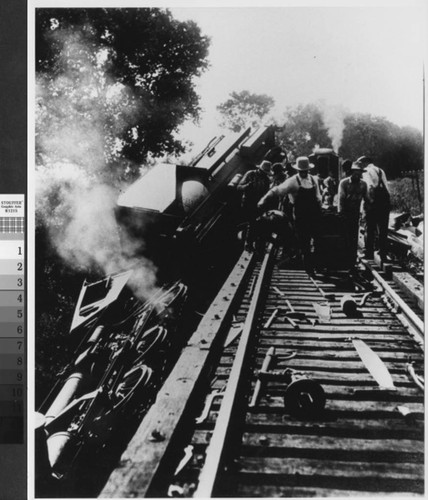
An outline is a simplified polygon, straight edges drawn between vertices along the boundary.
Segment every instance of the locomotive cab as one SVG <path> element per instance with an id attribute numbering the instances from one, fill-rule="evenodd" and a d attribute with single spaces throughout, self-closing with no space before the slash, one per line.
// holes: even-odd
<path id="1" fill-rule="evenodd" d="M 339 183 L 343 176 L 341 164 L 339 157 L 333 149 L 325 148 L 320 148 L 315 150 L 309 157 L 310 161 L 316 166 L 313 171 L 318 177 L 321 187 L 325 188 L 327 183 L 324 181 L 329 177 L 334 181 L 332 185 L 334 193 L 323 193 L 323 209 L 319 227 L 319 235 L 315 244 L 318 266 L 330 269 L 348 269 L 352 260 L 351 248 L 345 219 L 341 215 L 337 213 L 337 194 Z"/>
<path id="2" fill-rule="evenodd" d="M 342 176 L 341 165 L 340 167 L 339 157 L 333 149 L 325 148 L 319 148 L 314 150 L 314 151 L 309 157 L 310 162 L 315 165 L 313 172 L 318 175 L 321 179 L 325 179 L 329 176 L 333 177 L 338 184 Z"/>

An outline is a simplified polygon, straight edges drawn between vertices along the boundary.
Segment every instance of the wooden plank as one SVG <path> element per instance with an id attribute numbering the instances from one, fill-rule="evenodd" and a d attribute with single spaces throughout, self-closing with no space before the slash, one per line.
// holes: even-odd
<path id="1" fill-rule="evenodd" d="M 332 351 L 345 352 L 352 348 L 350 343 L 334 342 L 325 341 L 321 343 L 315 343 L 309 339 L 304 340 L 298 339 L 290 340 L 285 344 L 273 335 L 271 336 L 264 335 L 259 341 L 259 349 L 266 350 L 271 346 L 275 346 L 277 355 L 295 350 L 300 350 L 306 353 L 312 350 L 320 353 Z M 394 344 L 390 342 L 384 342 L 377 340 L 369 344 L 373 350 L 388 353 L 396 353 L 398 348 L 401 353 L 414 353 L 419 355 L 421 351 L 412 339 L 404 341 L 400 341 Z"/>
<path id="2" fill-rule="evenodd" d="M 250 497 L 261 496 L 261 491 L 266 491 L 266 487 L 271 486 L 272 492 L 277 491 L 271 496 L 277 498 L 285 496 L 283 492 L 285 487 L 289 491 L 294 492 L 286 498 L 295 498 L 295 488 L 305 488 L 307 492 L 309 488 L 313 488 L 317 491 L 332 491 L 333 489 L 344 492 L 339 496 L 346 496 L 347 491 L 355 491 L 358 498 L 358 491 L 365 492 L 371 492 L 371 496 L 376 496 L 380 491 L 389 492 L 416 492 L 420 494 L 424 494 L 424 482 L 422 477 L 420 480 L 397 479 L 385 477 L 343 477 L 339 475 L 333 476 L 317 476 L 294 474 L 296 475 L 268 474 L 261 473 L 238 473 L 234 479 L 234 485 L 247 485 L 251 485 L 254 493 L 249 495 Z M 386 499 L 390 496 L 386 493 Z"/>
<path id="3" fill-rule="evenodd" d="M 160 390 L 154 403 L 143 420 L 123 455 L 120 467 L 114 470 L 100 495 L 104 497 L 143 497 L 149 491 L 156 474 L 161 466 L 161 461 L 176 435 L 176 430 L 178 423 L 187 409 L 191 395 L 195 393 L 200 375 L 203 371 L 209 354 L 209 348 L 214 342 L 218 333 L 223 329 L 226 324 L 234 303 L 232 299 L 235 293 L 244 283 L 244 279 L 249 271 L 252 257 L 248 252 L 244 252 L 202 320 L 166 381 Z M 161 433 L 162 440 L 153 440 L 153 432 Z M 223 300 L 227 293 L 230 300 Z"/>
<path id="4" fill-rule="evenodd" d="M 342 344 L 349 343 L 349 339 L 355 338 L 359 338 L 371 343 L 378 341 L 383 342 L 387 341 L 392 343 L 403 342 L 407 342 L 411 341 L 411 338 L 403 332 L 397 332 L 391 331 L 387 334 L 378 334 L 375 332 L 368 333 L 360 332 L 355 332 L 346 336 L 341 332 L 332 333 L 315 331 L 303 331 L 299 329 L 294 329 L 291 331 L 287 331 L 284 329 L 274 329 L 270 330 L 264 330 L 262 333 L 264 339 L 268 339 L 271 341 L 277 340 L 286 346 L 285 341 L 295 341 L 300 339 L 304 339 L 308 341 L 319 342 L 341 342 Z"/>
<path id="5" fill-rule="evenodd" d="M 367 303 L 362 307 L 357 308 L 363 314 L 364 319 L 366 315 L 371 315 L 375 317 L 384 317 L 392 319 L 396 319 L 396 316 L 389 311 L 382 303 L 369 305 Z M 291 304 L 295 310 L 306 312 L 314 312 L 313 306 L 313 302 L 320 302 L 320 299 L 302 300 L 300 298 Z M 329 304 L 332 311 L 337 318 L 347 318 L 347 316 L 343 313 L 339 302 L 330 301 Z M 245 314 L 249 307 L 249 301 L 243 301 L 240 310 L 240 314 Z M 271 307 L 285 307 L 285 302 L 273 301 L 272 300 Z M 325 303 L 325 300 L 321 301 Z"/>
<path id="6" fill-rule="evenodd" d="M 393 280 L 406 295 L 412 299 L 415 300 L 419 308 L 422 310 L 424 309 L 424 288 L 422 284 L 417 280 L 413 276 L 406 272 L 393 272 Z"/>
<path id="7" fill-rule="evenodd" d="M 407 333 L 401 325 L 386 325 L 382 327 L 366 325 L 362 322 L 358 324 L 348 326 L 324 324 L 318 323 L 320 324 L 312 325 L 301 321 L 298 325 L 298 331 L 308 331 L 306 332 L 316 331 L 320 333 L 327 332 L 336 332 L 349 333 L 349 335 L 360 332 L 382 334 L 388 334 L 391 332 Z M 285 322 L 280 322 L 275 318 L 270 328 L 282 331 L 296 330 L 293 326 Z"/>
<path id="8" fill-rule="evenodd" d="M 355 419 L 338 417 L 336 421 L 317 421 L 314 425 L 313 421 L 297 421 L 290 419 L 286 419 L 282 413 L 249 413 L 243 428 L 247 432 L 297 434 L 311 435 L 315 438 L 320 435 L 325 435 L 338 437 L 348 437 L 370 439 L 374 438 L 381 439 L 409 439 L 424 440 L 424 421 L 414 419 L 411 425 L 400 416 L 396 418 Z M 196 432 L 206 434 L 205 438 L 200 437 L 200 443 L 205 439 L 209 440 L 210 429 L 216 420 L 216 413 L 212 412 L 209 417 L 204 423 L 204 427 Z"/>
<path id="9" fill-rule="evenodd" d="M 306 350 L 302 345 L 296 349 L 296 359 L 316 359 L 333 360 L 352 361 L 361 360 L 353 348 L 349 348 L 346 344 L 340 348 L 336 347 L 334 351 L 327 349 L 321 350 L 315 346 L 311 349 Z M 400 353 L 393 349 L 386 351 L 375 345 L 372 349 L 376 352 L 381 359 L 386 362 L 396 362 L 400 361 L 408 363 L 410 352 L 412 352 L 412 361 L 423 363 L 425 358 L 422 353 L 415 351 L 402 351 L 400 346 Z M 281 357 L 293 351 L 288 344 L 285 349 L 280 348 L 276 349 L 277 362 L 287 364 L 287 359 L 281 360 Z M 263 359 L 269 347 L 258 349 L 258 351 L 256 359 Z M 225 355 L 221 358 L 221 363 L 224 364 L 229 356 Z"/>
<path id="10" fill-rule="evenodd" d="M 380 490 L 372 491 L 355 490 L 348 488 L 342 489 L 338 489 L 315 487 L 295 487 L 276 485 L 265 485 L 260 483 L 258 478 L 256 484 L 247 480 L 246 484 L 244 477 L 240 477 L 240 481 L 236 491 L 236 497 L 251 498 L 249 497 L 266 498 L 307 498 L 340 497 L 388 497 L 398 497 L 402 499 L 404 497 L 420 497 L 421 493 L 417 493 L 409 491 L 392 492 L 388 492 Z"/>
<path id="11" fill-rule="evenodd" d="M 356 388 L 360 387 L 375 387 L 376 384 L 373 378 L 367 371 L 362 371 L 358 373 L 350 372 L 345 373 L 324 371 L 318 371 L 313 369 L 307 372 L 307 375 L 322 384 L 326 383 L 333 384 L 342 385 L 344 384 L 355 385 Z M 413 387 L 414 385 L 406 374 L 398 372 L 394 377 L 396 385 L 401 385 Z M 217 378 L 218 377 L 220 386 L 224 384 L 224 380 L 229 376 L 230 368 L 221 367 L 216 373 Z"/>
<path id="12" fill-rule="evenodd" d="M 362 320 L 365 326 L 373 328 L 374 327 L 381 329 L 385 329 L 385 319 L 383 318 L 370 319 L 364 318 L 357 318 L 353 319 L 344 317 L 345 318 L 331 318 L 331 320 L 324 322 L 318 322 L 313 327 L 322 327 L 324 330 L 330 326 L 335 327 L 339 327 L 352 329 L 354 327 L 362 327 Z M 286 311 L 279 310 L 277 317 L 275 319 L 274 324 L 283 323 L 289 326 L 285 319 Z M 404 330 L 402 324 L 394 318 L 394 320 L 388 322 L 388 329 L 392 329 L 393 326 L 397 329 Z M 265 310 L 263 316 L 266 320 L 276 308 L 272 307 Z M 318 320 L 318 315 L 315 312 L 311 313 L 306 313 L 307 318 L 310 319 Z M 311 326 L 304 320 L 296 320 L 301 327 L 306 325 Z"/>
<path id="13" fill-rule="evenodd" d="M 326 476 L 334 476 L 339 475 L 343 477 L 386 477 L 389 479 L 396 479 L 419 480 L 423 478 L 424 474 L 424 464 L 382 462 L 372 461 L 368 462 L 350 461 L 330 460 L 326 461 L 322 460 L 315 460 L 308 458 L 296 458 L 262 457 L 258 458 L 252 457 L 239 457 L 240 472 L 263 472 L 268 474 L 301 475 Z"/>
<path id="14" fill-rule="evenodd" d="M 376 320 L 385 322 L 396 321 L 398 318 L 387 310 L 384 310 L 377 312 L 373 309 L 367 310 L 361 310 L 362 314 L 362 318 L 358 318 L 361 322 L 361 319 Z M 295 311 L 302 312 L 315 319 L 318 318 L 311 303 L 305 305 L 297 303 L 293 307 Z M 330 308 L 332 312 L 332 321 L 342 321 L 353 320 L 352 318 L 348 318 L 339 308 L 332 308 L 330 303 Z M 238 319 L 245 318 L 248 307 L 242 307 L 237 314 Z M 285 306 L 276 304 L 271 306 L 271 311 L 277 307 L 283 307 Z"/>
<path id="15" fill-rule="evenodd" d="M 355 360 L 341 359 L 333 359 L 305 358 L 299 356 L 288 360 L 280 368 L 291 368 L 298 371 L 301 370 L 309 371 L 311 370 L 337 372 L 365 372 L 367 370 L 362 361 L 356 356 Z M 391 373 L 402 373 L 406 368 L 407 360 L 403 358 L 402 363 L 397 363 L 382 359 L 384 361 L 387 368 Z M 220 368 L 230 368 L 231 364 L 226 364 L 220 365 Z M 261 369 L 262 358 L 260 356 L 257 369 Z"/>
<path id="16" fill-rule="evenodd" d="M 268 415 L 261 413 L 248 413 L 244 429 L 249 432 L 276 432 L 284 434 L 304 433 L 316 436 L 321 434 L 338 437 L 342 436 L 371 439 L 372 438 L 382 439 L 386 438 L 393 439 L 414 439 L 423 440 L 424 436 L 424 422 L 416 419 L 411 425 L 402 418 L 376 419 L 365 419 L 339 418 L 334 421 L 318 421 L 315 426 L 311 421 L 284 420 L 284 415 L 272 414 Z"/>
<path id="17" fill-rule="evenodd" d="M 322 383 L 327 399 L 347 399 L 379 401 L 393 401 L 402 404 L 409 402 L 422 402 L 421 391 L 415 387 L 399 387 L 396 391 L 386 390 L 381 390 L 374 382 L 372 387 L 360 388 L 362 387 L 353 387 L 348 385 L 330 384 Z M 272 395 L 282 395 L 285 389 L 285 385 L 273 382 L 270 382 L 265 394 Z"/>
<path id="18" fill-rule="evenodd" d="M 357 415 L 362 418 L 375 418 L 376 414 L 380 418 L 397 418 L 401 415 L 395 403 L 379 401 L 335 400 L 328 400 L 325 409 L 326 414 L 324 418 L 327 418 L 329 413 L 334 412 L 343 412 L 342 416 L 348 416 L 352 413 L 355 419 Z M 284 407 L 283 398 L 279 396 L 271 396 L 268 401 L 269 405 L 263 404 L 263 399 L 255 411 L 265 413 L 282 411 L 283 414 L 287 414 L 286 410 Z M 424 414 L 424 408 L 423 403 L 417 403 L 411 402 L 404 405 L 417 417 L 422 417 Z"/>
<path id="19" fill-rule="evenodd" d="M 263 455 L 270 456 L 269 449 L 274 447 L 283 449 L 284 456 L 287 456 L 286 449 L 298 449 L 302 454 L 305 449 L 305 455 L 311 456 L 311 452 L 315 452 L 315 450 L 331 451 L 342 451 L 347 453 L 354 453 L 368 455 L 375 452 L 380 455 L 382 453 L 391 453 L 402 454 L 402 458 L 397 457 L 399 461 L 406 461 L 407 457 L 404 454 L 411 454 L 418 457 L 421 462 L 423 462 L 424 450 L 424 444 L 423 440 L 391 439 L 361 439 L 342 437 L 339 439 L 333 436 L 317 436 L 315 440 L 312 436 L 293 434 L 292 436 L 275 433 L 265 433 L 261 434 L 253 432 L 254 433 L 244 433 L 242 440 L 244 446 L 249 447 L 260 447 L 260 443 L 266 439 L 268 446 Z M 373 455 L 372 461 L 377 461 Z"/>

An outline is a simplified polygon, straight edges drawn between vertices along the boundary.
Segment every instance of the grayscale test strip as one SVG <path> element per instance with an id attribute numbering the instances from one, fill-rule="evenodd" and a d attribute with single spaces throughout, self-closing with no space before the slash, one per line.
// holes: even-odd
<path id="1" fill-rule="evenodd" d="M 25 217 L 25 196 L 20 194 L 0 194 L 0 444 L 24 444 L 24 428 L 25 368 L 26 364 L 25 351 Z"/>

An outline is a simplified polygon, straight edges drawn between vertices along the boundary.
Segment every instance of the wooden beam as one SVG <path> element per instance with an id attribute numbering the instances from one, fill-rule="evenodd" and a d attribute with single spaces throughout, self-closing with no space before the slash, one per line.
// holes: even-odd
<path id="1" fill-rule="evenodd" d="M 407 272 L 394 272 L 392 276 L 394 281 L 406 295 L 415 300 L 422 311 L 424 308 L 424 294 L 423 285 Z"/>
<path id="2" fill-rule="evenodd" d="M 241 291 L 252 261 L 252 254 L 244 252 L 201 321 L 196 331 L 192 336 L 171 373 L 158 393 L 155 403 L 151 407 L 121 458 L 120 466 L 114 470 L 99 496 L 108 498 L 157 496 L 153 490 L 156 476 L 164 465 L 163 460 L 168 451 L 174 450 L 174 439 L 177 439 L 177 426 L 188 407 L 189 399 L 197 392 L 202 374 L 208 363 L 210 352 L 215 346 L 216 340 L 229 320 L 237 290 Z M 153 438 L 158 435 L 159 439 Z"/>

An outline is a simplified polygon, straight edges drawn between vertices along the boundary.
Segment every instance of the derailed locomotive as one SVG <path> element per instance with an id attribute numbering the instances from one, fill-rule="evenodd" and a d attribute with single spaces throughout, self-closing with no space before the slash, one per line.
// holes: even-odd
<path id="1" fill-rule="evenodd" d="M 216 138 L 187 166 L 158 165 L 119 197 L 116 212 L 125 252 L 130 251 L 125 242 L 133 239 L 133 253 L 152 259 L 163 272 L 158 290 L 146 300 L 141 300 L 134 295 L 129 285 L 133 272 L 129 270 L 90 283 L 84 282 L 77 303 L 70 331 L 77 341 L 74 359 L 58 374 L 57 382 L 38 410 L 38 422 L 36 430 L 36 493 L 41 496 L 68 496 L 70 482 L 76 480 L 76 471 L 96 461 L 115 440 L 114 436 L 125 419 L 139 419 L 150 405 L 159 386 L 176 359 L 185 340 L 179 333 L 179 319 L 189 297 L 189 288 L 197 288 L 202 271 L 224 256 L 224 251 L 230 253 L 230 243 L 236 240 L 236 232 L 229 229 L 234 226 L 237 200 L 233 185 L 237 178 L 259 161 L 275 146 L 275 132 L 271 126 L 250 134 L 250 129 L 238 135 Z"/>
<path id="2" fill-rule="evenodd" d="M 233 248 L 235 241 L 235 231 L 237 219 L 237 198 L 233 188 L 235 180 L 262 159 L 275 147 L 275 131 L 273 127 L 262 127 L 251 134 L 251 128 L 241 133 L 214 138 L 202 152 L 188 165 L 180 165 L 158 164 L 119 197 L 116 210 L 116 214 L 125 248 L 127 239 L 141 242 L 140 246 L 133 244 L 132 251 L 136 251 L 149 258 L 166 276 L 194 276 L 199 266 L 204 267 L 206 263 L 223 257 L 225 248 Z"/>

